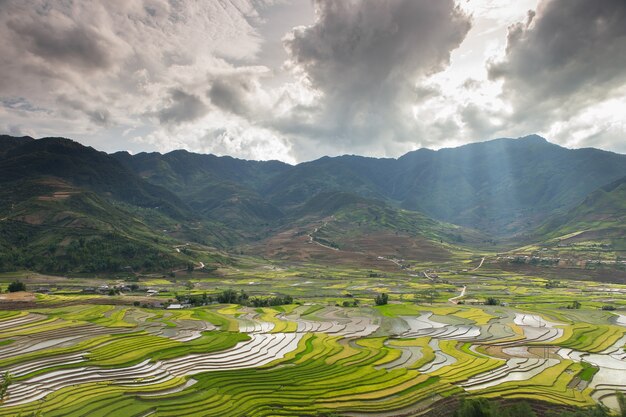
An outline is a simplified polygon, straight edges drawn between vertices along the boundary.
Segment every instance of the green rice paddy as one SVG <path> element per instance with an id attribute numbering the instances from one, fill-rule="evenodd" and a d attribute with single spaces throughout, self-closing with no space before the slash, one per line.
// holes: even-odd
<path id="1" fill-rule="evenodd" d="M 328 415 L 373 416 L 410 415 L 429 410 L 450 396 L 462 395 L 501 398 L 524 398 L 571 406 L 586 406 L 601 402 L 615 408 L 615 390 L 626 391 L 626 376 L 626 336 L 626 286 L 567 280 L 558 288 L 546 288 L 546 279 L 507 273 L 486 267 L 475 273 L 441 270 L 436 281 L 408 271 L 368 271 L 302 265 L 297 268 L 250 269 L 229 270 L 216 277 L 193 276 L 194 288 L 166 278 L 146 278 L 146 284 L 162 286 L 160 296 L 133 304 L 133 295 L 120 296 L 38 295 L 34 305 L 16 311 L 0 311 L 0 372 L 10 371 L 13 380 L 0 407 L 0 416 L 315 416 Z M 216 304 L 172 310 L 152 307 L 157 301 L 165 306 L 175 295 L 216 294 L 228 287 L 251 295 L 290 294 L 298 304 L 257 308 L 228 304 Z M 391 296 L 389 305 L 373 306 L 373 295 L 385 291 Z M 428 302 L 415 295 L 426 287 L 437 293 Z M 464 285 L 467 291 L 458 304 L 447 300 L 458 295 Z M 484 305 L 487 297 L 497 297 L 498 305 Z M 567 309 L 575 299 L 581 302 L 581 309 Z M 615 311 L 600 309 L 610 303 Z M 55 285 L 66 286 L 60 277 Z"/>

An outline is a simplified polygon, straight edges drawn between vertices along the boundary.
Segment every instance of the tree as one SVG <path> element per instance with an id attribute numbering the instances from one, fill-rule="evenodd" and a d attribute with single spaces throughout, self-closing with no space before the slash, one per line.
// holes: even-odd
<path id="1" fill-rule="evenodd" d="M 495 306 L 500 304 L 499 300 L 494 297 L 488 297 L 485 303 L 487 305 Z"/>
<path id="2" fill-rule="evenodd" d="M 8 292 L 13 292 L 26 291 L 26 287 L 25 284 L 18 280 L 11 282 L 8 287 Z"/>
<path id="3" fill-rule="evenodd" d="M 223 291 L 222 292 L 222 293 L 218 295 L 218 302 L 220 303 L 229 304 L 233 304 L 237 303 L 238 299 L 238 296 L 236 291 L 232 289 L 227 289 Z"/>
<path id="4" fill-rule="evenodd" d="M 386 293 L 382 293 L 377 295 L 374 300 L 376 305 L 384 305 L 388 304 L 388 296 Z"/>
<path id="5" fill-rule="evenodd" d="M 2 379 L 0 383 L 0 404 L 4 401 L 8 388 L 12 382 L 12 376 L 9 371 L 7 371 L 3 374 Z"/>
<path id="6" fill-rule="evenodd" d="M 459 407 L 454 413 L 454 417 L 495 417 L 494 408 L 492 404 L 489 400 L 482 398 L 475 399 L 463 399 Z"/>

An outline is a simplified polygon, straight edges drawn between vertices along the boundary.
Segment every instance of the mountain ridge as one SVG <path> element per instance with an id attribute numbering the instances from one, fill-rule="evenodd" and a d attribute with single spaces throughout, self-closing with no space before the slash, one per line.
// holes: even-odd
<path id="1" fill-rule="evenodd" d="M 351 155 L 328 157 L 293 165 L 277 161 L 254 161 L 179 150 L 166 153 L 144 152 L 134 155 L 127 152 L 105 153 L 64 138 L 16 138 L 4 136 L 0 140 L 0 182 L 6 190 L 4 203 L 0 205 L 0 217 L 19 223 L 41 217 L 49 220 L 39 227 L 56 226 L 51 217 L 40 214 L 44 206 L 62 218 L 71 212 L 67 226 L 88 223 L 104 234 L 109 232 L 103 208 L 122 217 L 137 218 L 140 224 L 124 229 L 112 229 L 119 236 L 152 245 L 144 236 L 158 242 L 165 233 L 170 243 L 193 241 L 229 250 L 275 240 L 277 252 L 291 236 L 306 236 L 313 224 L 335 220 L 315 237 L 360 252 L 383 250 L 373 240 L 413 248 L 412 253 L 418 256 L 437 253 L 440 258 L 447 256 L 446 245 L 472 244 L 477 247 L 505 242 L 515 236 L 541 241 L 542 237 L 555 234 L 544 224 L 576 208 L 588 195 L 626 175 L 626 155 L 594 149 L 570 150 L 551 143 L 535 134 L 519 139 L 504 138 L 439 150 L 419 149 L 397 158 L 376 158 Z M 56 180 L 66 182 L 69 191 L 41 191 L 41 182 Z M 311 249 L 304 237 L 299 251 Z M 16 202 L 23 214 L 13 212 Z M 50 198 L 62 194 L 67 201 Z M 76 236 L 75 230 L 68 230 L 68 236 Z M 348 242 L 345 236 L 353 236 L 353 242 Z"/>

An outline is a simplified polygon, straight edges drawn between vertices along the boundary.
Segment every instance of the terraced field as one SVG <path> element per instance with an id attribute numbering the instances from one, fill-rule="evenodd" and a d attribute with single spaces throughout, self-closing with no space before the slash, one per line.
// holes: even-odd
<path id="1" fill-rule="evenodd" d="M 527 398 L 582 407 L 599 401 L 616 408 L 615 391 L 626 391 L 626 321 L 622 315 L 607 312 L 582 314 L 546 309 L 526 311 L 505 307 L 394 303 L 384 306 L 343 307 L 313 304 L 254 309 L 235 305 L 215 305 L 174 311 L 111 305 L 85 305 L 0 312 L 0 370 L 13 376 L 0 409 L 0 416 L 30 415 L 61 416 L 303 416 L 327 413 L 352 416 L 410 415 L 431 409 L 439 401 L 456 394 L 505 398 Z"/>

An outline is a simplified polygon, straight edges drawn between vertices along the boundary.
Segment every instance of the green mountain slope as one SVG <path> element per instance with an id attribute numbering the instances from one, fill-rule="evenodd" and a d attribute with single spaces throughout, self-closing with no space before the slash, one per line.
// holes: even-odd
<path id="1" fill-rule="evenodd" d="M 252 252 L 266 256 L 297 261 L 313 260 L 324 263 L 337 263 L 379 266 L 394 267 L 388 259 L 398 259 L 427 261 L 446 261 L 452 259 L 458 251 L 467 246 L 483 246 L 489 244 L 488 239 L 476 231 L 434 220 L 420 213 L 395 207 L 383 201 L 361 197 L 355 194 L 340 191 L 319 193 L 288 213 L 290 221 L 286 222 L 284 227 L 266 239 L 253 246 Z"/>
<path id="2" fill-rule="evenodd" d="M 190 210 L 176 196 L 165 189 L 146 182 L 126 169 L 116 160 L 110 156 L 66 139 L 56 138 L 33 140 L 19 138 L 0 145 L 6 151 L 0 155 L 0 270 L 12 270 L 26 268 L 48 272 L 110 272 L 148 270 L 169 270 L 186 266 L 195 260 L 194 256 L 176 251 L 174 247 L 187 237 L 184 232 L 193 228 L 195 233 L 203 232 L 202 227 L 197 227 Z M 203 258 L 207 263 L 211 256 L 205 254 Z M 202 234 L 206 239 L 209 234 L 205 230 Z M 216 236 L 222 241 L 225 236 Z"/>
<path id="3" fill-rule="evenodd" d="M 289 165 L 276 161 L 261 162 L 241 160 L 229 157 L 219 157 L 212 155 L 202 155 L 180 150 L 163 155 L 156 153 L 141 153 L 135 156 L 121 151 L 112 155 L 126 167 L 149 182 L 169 189 L 193 209 L 194 213 L 206 219 L 219 222 L 242 231 L 249 237 L 259 232 L 260 228 L 275 222 L 283 216 L 282 210 L 260 195 L 267 184 L 290 168 Z"/>
<path id="4" fill-rule="evenodd" d="M 539 228 L 536 232 L 536 236 L 540 236 L 542 240 L 556 240 L 563 244 L 574 242 L 601 242 L 610 244 L 613 249 L 617 250 L 626 251 L 626 176 L 591 193 L 581 204 L 563 215 L 555 216 Z"/>
<path id="5" fill-rule="evenodd" d="M 516 139 L 500 139 L 436 151 L 422 149 L 395 159 L 352 156 L 328 157 L 294 166 L 275 161 L 259 162 L 176 151 L 165 154 L 120 152 L 110 155 L 62 138 L 35 139 L 4 137 L 0 141 L 0 184 L 2 188 L 0 240 L 4 253 L 19 246 L 20 226 L 29 230 L 27 246 L 39 255 L 46 246 L 68 246 L 61 239 L 50 242 L 45 230 L 63 230 L 71 241 L 78 241 L 83 230 L 106 239 L 129 239 L 179 261 L 171 249 L 173 243 L 190 241 L 230 249 L 257 242 L 270 242 L 270 248 L 286 247 L 295 235 L 303 245 L 316 241 L 354 252 L 374 254 L 391 247 L 394 255 L 426 259 L 428 254 L 445 258 L 449 247 L 490 245 L 511 236 L 528 236 L 554 238 L 560 234 L 579 232 L 620 235 L 618 224 L 624 219 L 622 186 L 614 185 L 586 198 L 589 193 L 626 175 L 626 156 L 594 149 L 569 150 L 535 136 Z M 310 250 L 311 245 L 299 247 L 302 254 Z M 402 254 L 401 247 L 413 248 Z"/>
<path id="6" fill-rule="evenodd" d="M 175 253 L 172 239 L 160 236 L 140 219 L 121 207 L 94 193 L 74 186 L 51 176 L 35 179 L 4 183 L 0 195 L 2 202 L 0 209 L 0 269 L 7 270 L 26 268 L 49 272 L 62 272 L 81 271 L 86 272 L 134 270 L 164 270 L 186 265 L 189 260 Z"/>
<path id="7" fill-rule="evenodd" d="M 593 149 L 570 150 L 551 144 L 536 135 L 516 140 L 503 139 L 468 145 L 452 149 L 444 149 L 434 153 L 417 151 L 400 158 L 399 162 L 403 167 L 395 179 L 396 185 L 392 198 L 402 201 L 404 207 L 420 210 L 449 222 L 472 226 L 496 235 L 515 233 L 542 222 L 556 210 L 566 210 L 581 202 L 585 196 L 597 188 L 626 175 L 626 156 Z"/>
<path id="8" fill-rule="evenodd" d="M 550 143 L 536 135 L 519 139 L 501 139 L 435 151 L 424 149 L 409 153 L 396 160 L 347 156 L 327 158 L 296 166 L 269 188 L 269 197 L 275 201 L 293 204 L 306 195 L 312 195 L 325 190 L 339 190 L 353 192 L 365 197 L 378 198 L 407 209 L 419 211 L 440 220 L 479 229 L 497 236 L 511 235 L 539 224 L 547 219 L 556 210 L 564 211 L 581 202 L 585 196 L 597 188 L 626 175 L 626 156 L 593 149 L 569 150 Z"/>
<path id="9" fill-rule="evenodd" d="M 500 139 L 435 151 L 423 149 L 409 153 L 397 159 L 351 156 L 327 157 L 293 166 L 274 161 L 264 162 L 248 161 L 177 151 L 163 155 L 156 153 L 134 155 L 119 153 L 113 156 L 149 182 L 168 188 L 196 210 L 216 203 L 212 196 L 221 196 L 228 188 L 229 211 L 235 219 L 239 210 L 246 223 L 259 226 L 276 225 L 282 212 L 287 215 L 312 197 L 325 192 L 348 192 L 410 210 L 419 211 L 439 220 L 478 229 L 500 238 L 531 230 L 545 221 L 556 212 L 565 212 L 578 204 L 592 191 L 626 175 L 626 156 L 595 149 L 568 149 L 549 143 L 544 139 L 534 135 L 517 139 Z M 206 209 L 202 212 L 208 219 L 219 220 L 225 212 Z M 236 226 L 237 222 L 229 219 L 227 224 Z"/>
<path id="10" fill-rule="evenodd" d="M 0 182 L 8 182 L 44 176 L 56 177 L 70 182 L 75 185 L 86 187 L 94 191 L 137 206 L 155 208 L 173 217 L 184 219 L 189 215 L 187 208 L 173 193 L 163 188 L 142 180 L 129 171 L 111 156 L 67 139 L 61 138 L 45 138 L 33 141 L 27 141 L 6 151 L 0 160 Z"/>

